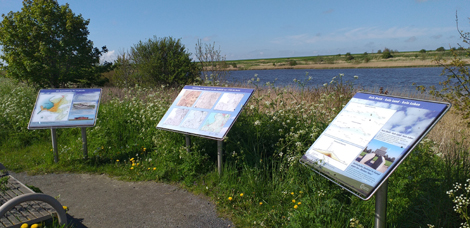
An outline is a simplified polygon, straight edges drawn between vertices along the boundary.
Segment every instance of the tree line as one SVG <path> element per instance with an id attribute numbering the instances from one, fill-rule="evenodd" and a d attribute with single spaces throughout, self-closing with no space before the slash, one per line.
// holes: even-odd
<path id="1" fill-rule="evenodd" d="M 220 50 L 215 49 L 214 44 L 203 44 L 199 41 L 195 52 L 200 62 L 193 62 L 189 53 L 179 39 L 169 37 L 159 38 L 155 36 L 145 41 L 140 41 L 118 57 L 114 64 L 109 62 L 100 63 L 100 57 L 109 50 L 104 45 L 101 49 L 93 46 L 93 42 L 88 39 L 89 32 L 88 27 L 90 20 L 85 20 L 81 14 L 77 15 L 73 13 L 68 4 L 61 5 L 55 0 L 24 0 L 21 11 L 1 15 L 3 19 L 0 24 L 0 34 L 1 56 L 0 68 L 5 76 L 38 88 L 57 88 L 102 86 L 111 79 L 115 84 L 128 86 L 137 84 L 152 85 L 162 84 L 172 86 L 192 83 L 201 78 L 201 71 L 207 73 L 207 69 L 219 62 L 225 62 L 225 58 L 220 54 Z M 227 71 L 212 69 L 213 80 L 225 76 Z M 111 71 L 115 71 L 110 78 L 104 77 L 103 73 Z"/>

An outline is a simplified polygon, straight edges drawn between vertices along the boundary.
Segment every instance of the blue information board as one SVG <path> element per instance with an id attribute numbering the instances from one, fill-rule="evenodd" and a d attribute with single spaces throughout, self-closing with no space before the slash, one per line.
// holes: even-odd
<path id="1" fill-rule="evenodd" d="M 254 89 L 221 87 L 195 86 L 187 86 L 184 87 L 157 126 L 158 129 L 168 130 L 196 136 L 205 137 L 218 140 L 223 140 L 240 113 L 243 107 L 247 102 L 253 93 Z"/>
<path id="2" fill-rule="evenodd" d="M 28 129 L 41 129 L 52 128 L 75 127 L 91 127 L 95 125 L 101 94 L 101 89 L 43 89 L 39 91 L 32 113 L 28 127 Z"/>
<path id="3" fill-rule="evenodd" d="M 360 92 L 356 94 L 346 105 L 307 151 L 300 161 L 325 177 L 343 187 L 362 199 L 368 200 L 380 186 L 391 174 L 409 153 L 423 138 L 437 122 L 449 109 L 451 105 L 447 103 L 421 100 Z"/>

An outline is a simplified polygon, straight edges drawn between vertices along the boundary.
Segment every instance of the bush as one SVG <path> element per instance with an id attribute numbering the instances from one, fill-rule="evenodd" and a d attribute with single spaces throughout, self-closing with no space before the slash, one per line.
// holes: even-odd
<path id="1" fill-rule="evenodd" d="M 297 64 L 298 63 L 294 60 L 289 60 L 289 65 L 292 66 L 296 66 Z"/>
<path id="2" fill-rule="evenodd" d="M 421 53 L 426 53 L 426 50 L 424 49 L 422 49 L 418 52 Z"/>
<path id="3" fill-rule="evenodd" d="M 345 54 L 345 57 L 347 61 L 353 60 L 354 58 L 351 54 L 350 52 L 349 52 Z"/>
<path id="4" fill-rule="evenodd" d="M 382 58 L 385 59 L 392 58 L 393 57 L 389 51 L 384 51 L 382 54 Z"/>
<path id="5" fill-rule="evenodd" d="M 171 37 L 159 38 L 155 37 L 145 42 L 139 41 L 139 43 L 134 45 L 129 52 L 119 56 L 116 62 L 116 70 L 114 80 L 120 83 L 131 85 L 137 84 L 158 85 L 164 85 L 177 86 L 191 83 L 199 77 L 199 70 L 197 65 L 190 57 L 191 53 L 187 52 L 184 45 L 182 45 L 180 39 L 175 39 Z"/>
<path id="6" fill-rule="evenodd" d="M 442 58 L 442 54 L 438 55 L 435 60 L 437 64 L 443 67 L 442 75 L 446 75 L 446 80 L 438 83 L 443 87 L 439 90 L 434 86 L 427 88 L 421 85 L 416 87 L 416 89 L 422 92 L 427 92 L 452 104 L 453 110 L 462 115 L 464 119 L 468 119 L 470 116 L 470 72 L 466 62 L 458 55 L 458 51 L 454 50 L 450 50 L 453 56 L 449 63 L 444 59 Z M 458 30 L 462 38 L 464 43 L 470 44 L 470 32 L 464 33 Z M 444 51 L 444 47 L 440 47 L 435 51 Z"/>
<path id="7" fill-rule="evenodd" d="M 441 52 L 445 51 L 445 48 L 444 47 L 440 47 L 435 50 Z"/>

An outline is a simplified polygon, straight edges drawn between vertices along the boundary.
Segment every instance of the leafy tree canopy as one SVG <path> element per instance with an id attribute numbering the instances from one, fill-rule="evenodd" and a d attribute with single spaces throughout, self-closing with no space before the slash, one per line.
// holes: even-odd
<path id="1" fill-rule="evenodd" d="M 21 81 L 40 87 L 49 87 L 53 88 L 66 87 L 68 83 L 84 86 L 95 84 L 100 84 L 100 74 L 110 69 L 111 63 L 106 63 L 100 66 L 99 61 L 100 56 L 107 51 L 105 45 L 101 50 L 93 47 L 93 43 L 87 37 L 89 33 L 88 28 L 89 20 L 84 20 L 81 15 L 75 15 L 67 4 L 60 6 L 56 0 L 24 0 L 22 10 L 18 12 L 10 12 L 6 15 L 2 14 L 3 19 L 0 24 L 0 43 L 2 52 L 0 56 L 4 63 L 0 67 L 6 71 L 6 76 Z"/>
<path id="2" fill-rule="evenodd" d="M 445 51 L 445 48 L 444 47 L 440 47 L 436 49 L 436 51 L 440 51 L 441 52 Z"/>
<path id="3" fill-rule="evenodd" d="M 171 37 L 158 38 L 154 35 L 153 39 L 149 39 L 145 42 L 141 41 L 133 46 L 130 51 L 119 56 L 116 62 L 116 70 L 113 80 L 115 84 L 122 85 L 142 84 L 151 85 L 162 85 L 177 86 L 191 83 L 200 77 L 199 67 L 190 57 L 191 53 L 187 52 L 184 46 L 179 39 L 175 39 Z"/>

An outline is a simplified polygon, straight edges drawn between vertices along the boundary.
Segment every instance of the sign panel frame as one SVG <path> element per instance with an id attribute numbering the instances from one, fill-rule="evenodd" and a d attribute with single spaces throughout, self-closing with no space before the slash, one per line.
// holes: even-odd
<path id="1" fill-rule="evenodd" d="M 240 114 L 243 108 L 251 97 L 255 89 L 227 87 L 195 86 L 186 85 L 181 91 L 170 107 L 157 125 L 157 129 L 165 130 L 217 140 L 223 140 L 233 125 Z"/>
<path id="2" fill-rule="evenodd" d="M 86 127 L 91 127 L 95 126 L 101 98 L 102 88 L 96 88 L 86 89 L 78 88 L 76 89 L 41 89 L 38 93 L 28 126 L 28 129 L 46 129 L 63 128 Z"/>
<path id="3" fill-rule="evenodd" d="M 364 200 L 369 200 L 381 186 L 425 136 L 451 107 L 450 103 L 364 92 L 357 92 L 327 127 L 302 157 L 300 163 Z"/>

